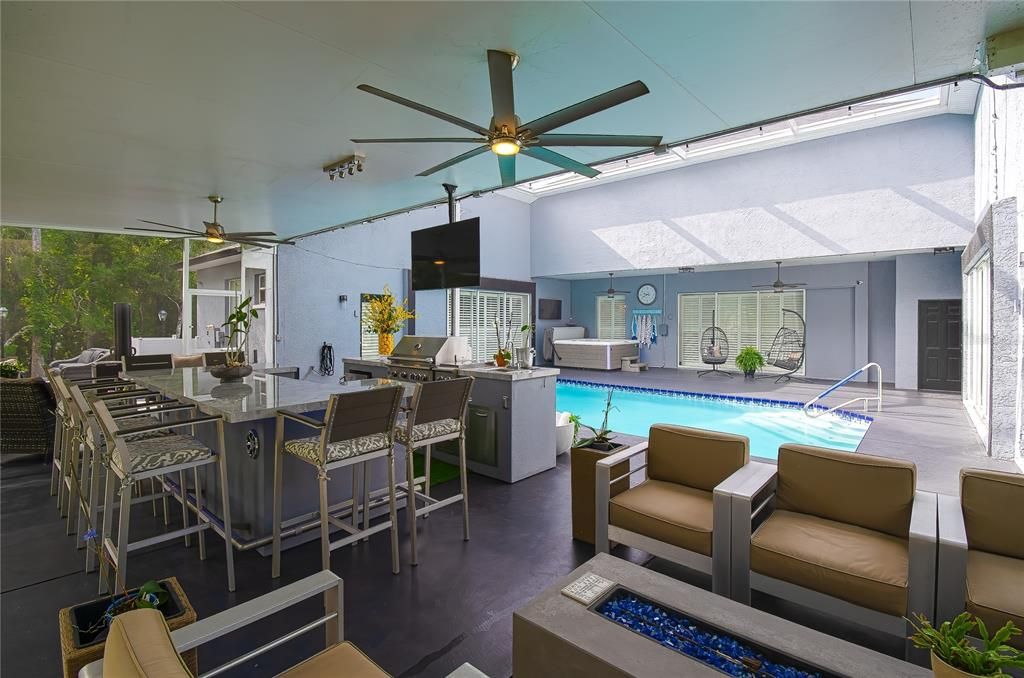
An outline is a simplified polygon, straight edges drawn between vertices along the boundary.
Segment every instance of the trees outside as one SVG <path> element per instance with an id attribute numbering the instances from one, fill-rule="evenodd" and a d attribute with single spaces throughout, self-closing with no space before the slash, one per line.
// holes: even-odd
<path id="1" fill-rule="evenodd" d="M 33 365 L 33 371 L 52 360 L 73 357 L 86 347 L 110 347 L 113 343 L 113 304 L 118 301 L 132 304 L 133 336 L 172 336 L 178 329 L 181 299 L 181 272 L 182 240 L 62 230 L 3 227 L 0 231 L 0 303 L 9 310 L 3 327 L 6 340 L 5 355 Z M 41 231 L 41 241 L 33 251 L 32 231 Z M 162 324 L 157 317 L 161 309 L 168 313 Z"/>

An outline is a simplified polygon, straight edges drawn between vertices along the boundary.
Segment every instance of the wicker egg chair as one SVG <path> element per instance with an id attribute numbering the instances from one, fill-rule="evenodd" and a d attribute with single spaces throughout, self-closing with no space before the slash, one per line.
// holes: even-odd
<path id="1" fill-rule="evenodd" d="M 730 377 L 734 376 L 728 372 L 718 369 L 719 365 L 725 364 L 729 357 L 729 344 L 727 336 L 723 330 L 713 324 L 703 332 L 700 344 L 700 355 L 703 363 L 711 366 L 711 369 L 699 371 L 698 378 L 708 374 L 718 374 Z"/>

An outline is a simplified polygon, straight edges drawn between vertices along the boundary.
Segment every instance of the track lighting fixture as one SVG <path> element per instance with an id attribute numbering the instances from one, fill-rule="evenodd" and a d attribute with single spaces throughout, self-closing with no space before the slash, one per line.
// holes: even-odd
<path id="1" fill-rule="evenodd" d="M 352 176 L 357 172 L 364 172 L 365 156 L 357 154 L 349 156 L 323 167 L 323 172 L 327 174 L 330 181 L 342 180 L 347 176 Z"/>

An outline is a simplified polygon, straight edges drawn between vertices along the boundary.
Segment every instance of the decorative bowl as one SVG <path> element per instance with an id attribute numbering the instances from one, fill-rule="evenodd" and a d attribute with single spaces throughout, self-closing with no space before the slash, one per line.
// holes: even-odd
<path id="1" fill-rule="evenodd" d="M 252 373 L 252 366 L 248 364 L 240 365 L 220 365 L 209 368 L 211 374 L 222 382 L 235 382 L 240 381 L 245 377 Z"/>

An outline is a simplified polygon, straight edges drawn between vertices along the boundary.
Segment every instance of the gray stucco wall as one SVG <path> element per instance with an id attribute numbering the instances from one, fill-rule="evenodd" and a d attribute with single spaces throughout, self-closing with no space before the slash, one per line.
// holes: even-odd
<path id="1" fill-rule="evenodd" d="M 895 388 L 914 390 L 918 389 L 918 304 L 919 300 L 960 299 L 962 295 L 962 280 L 959 257 L 955 255 L 910 254 L 898 256 L 896 260 L 896 310 L 895 321 L 896 341 Z"/>
<path id="2" fill-rule="evenodd" d="M 869 327 L 868 350 L 869 360 L 876 362 L 881 366 L 884 381 L 893 382 L 895 373 L 895 315 L 896 299 L 895 295 L 896 275 L 896 265 L 895 260 L 870 263 L 868 267 L 868 307 Z"/>
<path id="3" fill-rule="evenodd" d="M 943 115 L 791 145 L 542 198 L 532 204 L 532 269 L 535 276 L 761 261 L 840 254 L 909 250 L 966 243 L 974 228 L 974 151 L 972 118 L 962 115 Z"/>

